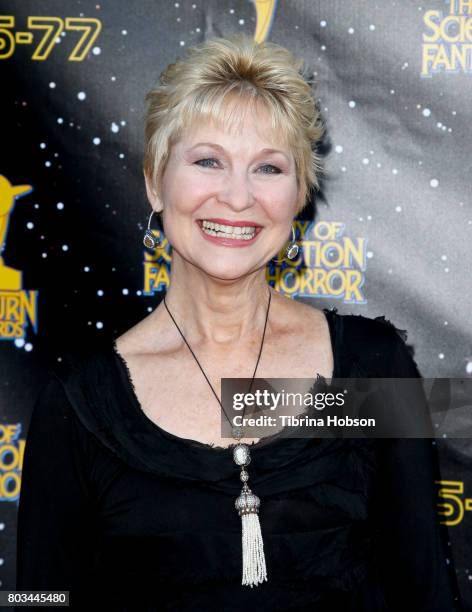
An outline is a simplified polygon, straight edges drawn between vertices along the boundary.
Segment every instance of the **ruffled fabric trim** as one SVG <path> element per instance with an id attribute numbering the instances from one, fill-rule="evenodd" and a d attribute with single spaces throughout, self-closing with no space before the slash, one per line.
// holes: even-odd
<path id="1" fill-rule="evenodd" d="M 219 490 L 225 489 L 235 495 L 239 494 L 241 485 L 238 477 L 239 469 L 234 462 L 230 448 L 218 451 L 189 444 L 186 440 L 179 438 L 177 442 L 162 433 L 131 400 L 130 391 L 113 362 L 114 356 L 110 350 L 95 353 L 81 359 L 74 355 L 65 355 L 60 365 L 56 366 L 54 373 L 63 386 L 70 403 L 83 426 L 111 451 L 133 468 L 173 478 L 177 476 L 183 479 L 218 483 Z M 255 483 L 258 477 L 270 487 L 268 474 L 277 475 L 279 484 L 284 481 L 283 474 L 303 465 L 317 453 L 329 452 L 329 447 L 338 441 L 329 439 L 324 440 L 288 438 L 278 438 L 263 446 L 256 445 L 251 450 L 254 460 L 251 470 L 251 479 Z"/>
<path id="2" fill-rule="evenodd" d="M 160 428 L 147 417 L 139 405 L 129 372 L 118 366 L 118 355 L 110 344 L 84 355 L 70 354 L 65 356 L 62 363 L 57 365 L 55 373 L 63 385 L 72 406 L 83 425 L 104 445 L 134 468 L 175 478 L 177 465 L 181 479 L 207 482 L 208 486 L 214 483 L 232 493 L 239 492 L 238 468 L 234 463 L 231 449 L 212 448 L 200 443 L 176 437 Z M 333 378 L 369 376 L 382 369 L 391 356 L 377 353 L 379 327 L 397 329 L 382 316 L 373 320 L 359 315 L 337 315 L 337 308 L 325 309 L 332 337 L 335 362 Z M 282 483 L 286 473 L 288 484 L 290 471 L 316 458 L 336 451 L 340 440 L 327 438 L 319 439 L 288 438 L 280 436 L 264 444 L 252 445 L 251 450 L 254 460 L 251 469 L 252 482 L 258 482 L 269 493 Z M 360 320 L 363 324 L 362 331 L 358 330 Z"/>
<path id="3" fill-rule="evenodd" d="M 406 329 L 401 329 L 396 327 L 390 320 L 386 319 L 384 315 L 382 315 L 374 318 L 375 321 L 378 321 L 387 325 L 394 329 L 395 331 L 404 342 L 407 342 L 408 334 Z"/>

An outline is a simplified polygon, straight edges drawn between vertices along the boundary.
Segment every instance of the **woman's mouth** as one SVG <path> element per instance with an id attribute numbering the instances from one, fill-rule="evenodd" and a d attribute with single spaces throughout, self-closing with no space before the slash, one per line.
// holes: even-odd
<path id="1" fill-rule="evenodd" d="M 204 220 L 198 220 L 197 222 L 204 237 L 212 242 L 227 246 L 235 246 L 240 247 L 252 244 L 262 230 L 262 226 L 246 226 L 226 225 Z"/>

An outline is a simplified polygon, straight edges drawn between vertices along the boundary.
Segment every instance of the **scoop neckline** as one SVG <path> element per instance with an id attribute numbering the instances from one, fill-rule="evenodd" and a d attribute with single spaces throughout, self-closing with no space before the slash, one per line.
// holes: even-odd
<path id="1" fill-rule="evenodd" d="M 207 451 L 214 454 L 220 454 L 232 452 L 237 442 L 231 444 L 226 447 L 215 446 L 190 438 L 184 438 L 164 429 L 151 419 L 144 411 L 138 398 L 127 362 L 118 350 L 116 344 L 116 339 L 112 339 L 111 348 L 115 364 L 122 376 L 121 380 L 130 400 L 130 404 L 134 413 L 141 421 L 142 425 L 170 441 L 201 451 Z M 334 321 L 334 317 L 338 316 L 336 307 L 326 308 L 321 309 L 325 316 L 328 325 L 333 359 L 333 368 L 330 380 L 336 379 L 339 375 L 336 329 Z M 289 440 L 307 443 L 311 438 L 286 438 L 279 432 L 270 436 L 266 436 L 255 443 L 245 443 L 251 451 L 261 451 L 273 447 L 284 440 Z M 317 374 L 315 381 L 321 375 Z"/>

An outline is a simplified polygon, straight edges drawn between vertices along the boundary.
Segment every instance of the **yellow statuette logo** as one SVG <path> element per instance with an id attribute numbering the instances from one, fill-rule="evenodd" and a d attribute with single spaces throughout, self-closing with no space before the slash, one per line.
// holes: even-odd
<path id="1" fill-rule="evenodd" d="M 275 16 L 277 0 L 254 0 L 256 11 L 256 27 L 254 35 L 255 40 L 259 43 L 265 40 L 268 36 Z"/>
<path id="2" fill-rule="evenodd" d="M 0 255 L 0 339 L 18 339 L 24 337 L 28 316 L 36 333 L 36 307 L 37 291 L 26 292 L 22 288 L 22 272 L 6 265 L 2 256 Z M 33 188 L 29 185 L 12 185 L 5 176 L 0 175 L 0 254 L 5 246 L 9 221 L 16 199 L 31 192 Z"/>

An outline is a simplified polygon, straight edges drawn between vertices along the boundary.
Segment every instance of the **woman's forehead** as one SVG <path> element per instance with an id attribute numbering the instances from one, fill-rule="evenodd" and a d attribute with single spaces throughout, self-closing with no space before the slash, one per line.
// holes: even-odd
<path id="1" fill-rule="evenodd" d="M 290 149 L 283 133 L 273 122 L 269 112 L 265 109 L 245 109 L 242 113 L 239 109 L 235 108 L 228 113 L 222 115 L 195 114 L 183 127 L 181 133 L 181 139 L 187 141 L 208 140 L 210 135 L 226 139 L 239 136 L 249 137 L 253 140 L 267 143 L 267 145 L 283 147 Z"/>

